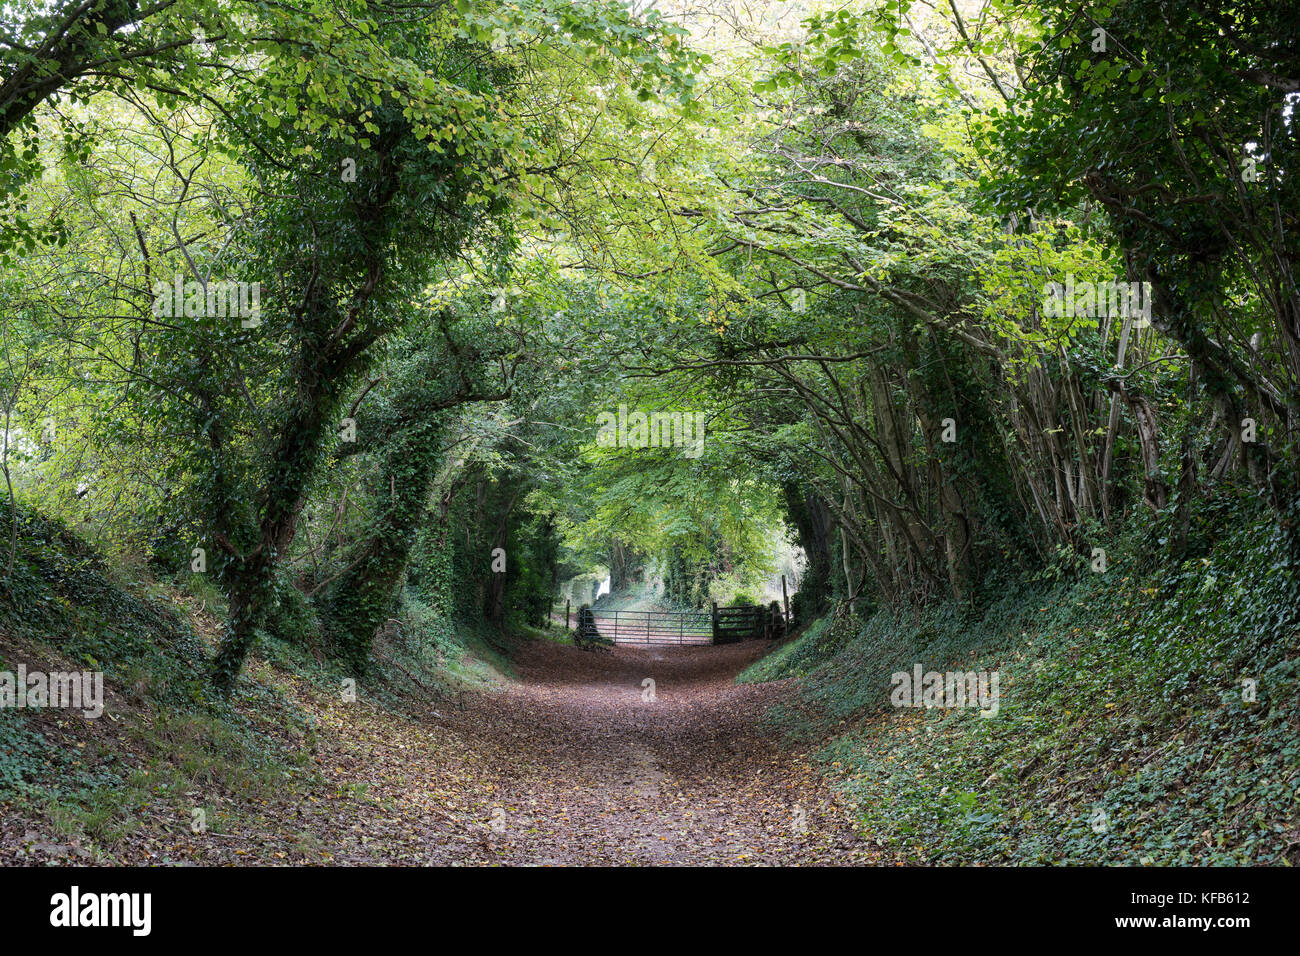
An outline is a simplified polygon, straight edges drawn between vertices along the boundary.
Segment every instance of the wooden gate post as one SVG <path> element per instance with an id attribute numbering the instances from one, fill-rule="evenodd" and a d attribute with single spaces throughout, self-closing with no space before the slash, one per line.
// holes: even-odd
<path id="1" fill-rule="evenodd" d="M 783 573 L 781 580 L 782 580 L 782 589 L 784 609 L 784 620 L 786 631 L 790 629 L 790 619 L 789 602 L 786 581 L 786 577 Z"/>
<path id="2" fill-rule="evenodd" d="M 712 603 L 712 640 L 715 645 L 718 641 L 718 627 L 719 623 L 718 618 L 718 606 L 716 601 Z"/>
<path id="3" fill-rule="evenodd" d="M 566 611 L 565 626 L 566 632 L 570 629 L 570 600 L 566 599 Z"/>

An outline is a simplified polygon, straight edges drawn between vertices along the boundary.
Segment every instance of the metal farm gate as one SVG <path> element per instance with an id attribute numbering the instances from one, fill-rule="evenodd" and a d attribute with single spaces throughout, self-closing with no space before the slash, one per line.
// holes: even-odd
<path id="1" fill-rule="evenodd" d="M 749 639 L 778 637 L 785 632 L 785 619 L 774 603 L 770 609 L 760 606 L 721 608 L 715 606 L 709 611 L 607 610 L 584 608 L 579 610 L 578 631 L 589 641 L 605 640 L 614 644 L 669 645 L 697 645 L 724 644 Z"/>
<path id="2" fill-rule="evenodd" d="M 752 605 L 720 608 L 715 602 L 709 610 L 686 611 L 650 610 L 610 610 L 594 609 L 586 605 L 579 607 L 575 641 L 588 648 L 603 644 L 646 645 L 697 645 L 724 644 L 749 639 L 775 639 L 785 635 L 790 625 L 789 602 L 785 595 L 785 579 L 783 575 L 782 588 L 785 607 L 773 600 L 768 606 Z M 567 633 L 570 625 L 570 605 L 566 600 L 564 612 L 564 625 Z"/>
<path id="3" fill-rule="evenodd" d="M 595 609 L 590 612 L 599 635 L 618 644 L 669 645 L 707 645 L 713 643 L 713 621 L 710 611 L 652 611 L 632 610 L 610 611 Z"/>

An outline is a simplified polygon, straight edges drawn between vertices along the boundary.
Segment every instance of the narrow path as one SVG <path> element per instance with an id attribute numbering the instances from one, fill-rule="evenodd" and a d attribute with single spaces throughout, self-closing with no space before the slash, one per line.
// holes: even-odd
<path id="1" fill-rule="evenodd" d="M 790 682 L 736 686 L 734 676 L 765 650 L 760 641 L 720 647 L 621 647 L 597 653 L 539 640 L 522 647 L 515 662 L 521 679 L 498 689 L 464 694 L 464 710 L 416 691 L 403 707 L 379 706 L 364 698 L 349 704 L 311 682 L 287 679 L 276 686 L 316 723 L 310 743 L 284 740 L 303 763 L 293 775 L 216 761 L 193 772 L 182 801 L 155 788 L 136 788 L 100 835 L 86 844 L 32 805 L 0 806 L 0 865 L 75 862 L 189 865 L 308 864 L 363 865 L 847 864 L 875 862 L 875 854 L 858 838 L 846 810 L 830 795 L 804 753 L 761 725 L 766 709 L 793 694 Z M 146 767 L 155 760 L 140 749 L 141 734 L 151 734 L 156 747 L 203 730 L 186 721 L 131 724 L 126 720 L 68 724 L 68 728 L 98 734 L 93 747 L 114 751 L 129 766 Z M 245 716 L 283 734 L 288 714 L 263 706 L 272 698 L 248 696 Z M 193 808 L 206 808 L 208 829 L 192 827 Z M 171 777 L 166 765 L 151 771 Z"/>
<path id="2" fill-rule="evenodd" d="M 789 684 L 735 685 L 734 675 L 763 652 L 758 642 L 719 647 L 618 648 L 605 652 L 589 652 L 539 641 L 524 648 L 517 661 L 521 679 L 505 693 L 478 700 L 467 714 L 484 707 L 486 723 L 504 733 L 505 753 L 492 762 L 488 848 L 499 861 L 517 864 L 661 864 L 860 863 L 873 861 L 842 809 L 822 786 L 803 753 L 794 752 L 759 725 L 763 711 L 790 691 Z"/>

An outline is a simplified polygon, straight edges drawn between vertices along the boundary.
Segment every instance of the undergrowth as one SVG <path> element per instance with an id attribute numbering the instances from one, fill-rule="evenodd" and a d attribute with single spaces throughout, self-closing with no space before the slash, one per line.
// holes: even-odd
<path id="1" fill-rule="evenodd" d="M 375 644 L 375 661 L 367 676 L 350 687 L 346 664 L 321 656 L 316 645 L 262 634 L 231 703 L 212 698 L 205 680 L 218 634 L 225 601 L 207 578 L 195 574 L 176 581 L 152 581 L 97 553 L 59 524 L 20 509 L 17 537 L 7 536 L 0 560 L 6 568 L 13 548 L 13 571 L 0 576 L 0 670 L 92 670 L 104 674 L 105 714 L 90 721 L 77 712 L 46 708 L 0 708 L 0 802 L 45 822 L 58 837 L 90 849 L 94 859 L 110 859 L 113 845 L 148 816 L 163 816 L 187 830 L 192 812 L 203 808 L 208 831 L 221 834 L 241 808 L 307 791 L 319 781 L 311 761 L 320 729 L 313 702 L 341 702 L 349 691 L 370 705 L 401 711 L 422 705 L 454 705 L 463 686 L 488 684 L 510 672 L 505 647 L 487 631 L 468 629 L 437 614 L 410 589 Z M 0 503 L 0 528 L 12 532 L 12 512 Z"/>
<path id="2" fill-rule="evenodd" d="M 1300 655 L 1295 578 L 1276 530 L 1266 520 L 1242 521 L 1237 510 L 1202 516 L 1205 545 L 1176 566 L 1143 569 L 1123 559 L 1132 542 L 1117 542 L 1107 571 L 1026 584 L 975 611 L 944 604 L 909 613 L 879 612 L 863 623 L 841 608 L 742 674 L 742 681 L 801 676 L 800 706 L 777 707 L 767 715 L 772 726 L 796 738 L 828 737 L 817 758 L 857 809 L 864 833 L 906 860 L 951 863 L 1300 864 Z M 925 670 L 999 671 L 1000 701 L 996 716 L 982 717 L 974 708 L 893 708 L 890 675 L 920 663 Z"/>

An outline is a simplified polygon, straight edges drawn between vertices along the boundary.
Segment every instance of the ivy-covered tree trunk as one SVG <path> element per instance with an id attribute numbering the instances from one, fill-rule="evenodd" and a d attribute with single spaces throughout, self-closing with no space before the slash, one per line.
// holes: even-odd
<path id="1" fill-rule="evenodd" d="M 439 437 L 442 431 L 434 422 L 411 423 L 406 432 L 389 440 L 373 483 L 374 493 L 384 504 L 370 534 L 344 557 L 345 571 L 325 588 L 317 603 L 328 642 L 357 674 L 364 672 L 368 662 L 374 634 L 386 622 L 404 580 L 409 560 L 434 483 L 439 459 Z"/>
<path id="2" fill-rule="evenodd" d="M 441 343 L 418 354 L 406 369 L 392 398 L 377 401 L 379 410 L 358 420 L 358 441 L 349 451 L 356 454 L 371 452 L 378 459 L 371 482 L 371 497 L 379 511 L 370 532 L 343 559 L 344 570 L 323 589 L 317 601 L 328 640 L 357 674 L 366 670 L 374 634 L 386 621 L 398 597 L 443 462 L 445 430 L 441 415 L 454 406 L 472 402 L 499 400 L 508 396 L 508 389 L 493 394 L 474 385 L 483 357 L 479 349 L 443 348 Z M 446 314 L 440 320 L 447 344 L 453 341 Z"/>
<path id="3" fill-rule="evenodd" d="M 266 618 L 274 591 L 279 561 L 293 541 L 298 517 L 308 484 L 316 469 L 328 431 L 326 423 L 338 405 L 339 394 L 360 359 L 360 349 L 348 355 L 326 353 L 305 370 L 302 392 L 282 431 L 280 439 L 269 457 L 268 480 L 260 489 L 255 506 L 256 536 L 239 526 L 236 517 L 240 512 L 233 488 L 225 470 L 218 467 L 211 479 L 208 513 L 217 547 L 224 552 L 222 578 L 228 593 L 231 611 L 227 631 L 214 662 L 212 684 L 221 697 L 230 695 L 257 629 Z M 208 427 L 214 438 L 217 457 L 221 454 L 220 432 L 214 423 Z"/>
<path id="4" fill-rule="evenodd" d="M 423 258 L 456 249 L 466 236 L 465 182 L 448 186 L 440 201 L 430 205 L 429 185 L 457 179 L 464 161 L 430 154 L 397 104 L 376 111 L 368 149 L 358 156 L 368 175 L 353 186 L 317 175 L 316 170 L 253 163 L 262 183 L 265 222 L 258 226 L 268 261 L 253 266 L 273 279 L 274 292 L 261 324 L 276 325 L 285 360 L 275 371 L 279 402 L 258 410 L 255 423 L 242 418 L 248 411 L 238 393 L 250 387 L 241 377 L 231 382 L 230 363 L 214 362 L 209 342 L 196 360 L 203 374 L 188 389 L 200 399 L 194 411 L 195 435 L 200 436 L 202 517 L 220 554 L 219 574 L 235 613 L 215 661 L 211 684 L 220 696 L 230 695 L 258 627 L 267 617 L 281 565 L 290 548 L 306 495 L 340 417 L 342 399 L 371 360 L 374 348 L 408 316 L 394 290 L 422 273 L 409 258 L 415 249 Z M 398 541 L 374 543 L 362 562 L 382 580 L 399 560 L 389 549 L 409 550 L 405 517 L 427 483 L 398 491 L 394 482 L 391 522 L 399 535 Z M 233 437 L 240 431 L 266 435 L 266 446 L 241 447 Z M 370 591 L 358 591 L 351 599 L 373 610 Z M 289 151 L 299 138 L 288 132 L 276 148 Z"/>
<path id="5" fill-rule="evenodd" d="M 484 615 L 488 622 L 499 627 L 504 623 L 506 608 L 506 590 L 509 577 L 509 564 L 508 559 L 506 569 L 498 570 L 490 560 Z M 490 559 L 500 551 L 504 555 L 509 536 L 509 524 L 519 492 L 514 492 L 501 512 L 488 555 Z"/>
<path id="6" fill-rule="evenodd" d="M 833 528 L 831 515 L 825 505 L 815 493 L 806 493 L 795 481 L 786 481 L 782 487 L 788 515 L 797 532 L 799 543 L 806 557 L 807 565 L 800 578 L 799 588 L 795 596 L 795 604 L 801 619 L 813 616 L 825 610 L 828 602 L 832 555 L 831 535 Z"/>

